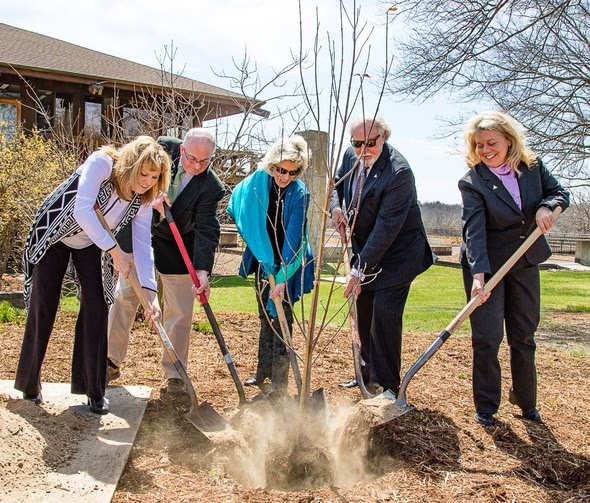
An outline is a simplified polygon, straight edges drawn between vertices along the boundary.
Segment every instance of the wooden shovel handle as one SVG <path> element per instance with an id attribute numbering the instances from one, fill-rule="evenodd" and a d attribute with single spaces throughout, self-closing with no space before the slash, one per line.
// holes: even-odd
<path id="1" fill-rule="evenodd" d="M 293 348 L 291 331 L 290 331 L 284 310 L 282 304 L 282 300 L 276 297 L 272 299 L 275 305 L 283 339 L 286 345 L 288 354 L 293 371 L 295 381 L 299 392 L 301 392 L 302 384 L 302 378 L 296 355 Z M 275 275 L 269 274 L 268 278 L 271 291 L 275 289 L 276 285 Z"/>
<path id="2" fill-rule="evenodd" d="M 497 271 L 484 286 L 484 293 L 486 294 L 491 292 L 515 264 L 525 253 L 531 246 L 544 232 L 537 226 L 528 237 L 513 254 Z M 469 300 L 470 301 L 449 325 L 446 330 L 449 334 L 453 333 L 457 327 L 461 325 L 466 318 L 482 303 L 482 298 L 478 295 Z M 559 206 L 552 211 L 555 219 L 559 216 L 562 210 Z"/>

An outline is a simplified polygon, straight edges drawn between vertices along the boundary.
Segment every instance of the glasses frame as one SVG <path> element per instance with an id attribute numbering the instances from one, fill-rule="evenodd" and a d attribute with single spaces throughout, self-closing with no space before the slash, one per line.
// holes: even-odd
<path id="1" fill-rule="evenodd" d="M 274 170 L 280 175 L 285 175 L 285 174 L 291 177 L 291 178 L 295 178 L 301 174 L 302 170 L 301 166 L 295 170 L 291 171 L 286 169 L 279 165 L 274 165 Z"/>
<path id="2" fill-rule="evenodd" d="M 376 146 L 377 140 L 381 137 L 381 133 L 374 138 L 370 138 L 365 140 L 355 140 L 351 137 L 351 145 L 355 148 L 360 148 L 365 144 L 367 148 L 371 148 Z"/>
<path id="3" fill-rule="evenodd" d="M 207 158 L 202 160 L 199 160 L 195 157 L 187 153 L 186 148 L 185 150 L 184 145 L 182 149 L 183 154 L 187 160 L 188 161 L 195 164 L 199 164 L 202 166 L 206 164 L 207 166 L 211 163 L 212 157 Z"/>

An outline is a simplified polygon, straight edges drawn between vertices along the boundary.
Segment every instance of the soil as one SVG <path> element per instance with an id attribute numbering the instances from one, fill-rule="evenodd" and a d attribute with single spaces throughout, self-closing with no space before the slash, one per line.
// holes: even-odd
<path id="1" fill-rule="evenodd" d="M 352 376 L 349 334 L 332 330 L 321 337 L 334 340 L 314 365 L 311 389 L 323 386 L 330 408 L 297 423 L 296 403 L 283 397 L 238 408 L 238 396 L 212 334 L 193 332 L 188 372 L 201 400 L 207 400 L 234 428 L 214 434 L 208 442 L 185 417 L 191 402 L 185 397 L 169 397 L 160 389 L 163 381 L 160 365 L 161 345 L 157 336 L 139 322 L 134 325 L 128 357 L 120 378 L 112 384 L 142 384 L 153 388 L 131 455 L 114 496 L 113 502 L 212 501 L 284 502 L 407 501 L 467 502 L 475 501 L 578 502 L 590 500 L 590 381 L 590 312 L 555 316 L 539 330 L 537 357 L 539 409 L 545 422 L 536 424 L 522 419 L 519 409 L 506 400 L 510 384 L 507 346 L 502 345 L 503 399 L 495 426 L 486 428 L 474 422 L 470 375 L 471 353 L 469 336 L 453 336 L 417 374 L 408 388 L 408 400 L 416 409 L 383 424 L 374 417 L 385 409 L 359 402 L 359 389 L 346 390 L 337 385 Z M 53 411 L 47 403 L 40 406 L 0 396 L 0 479 L 3 486 L 17 485 L 28 472 L 50 472 L 68 461 L 87 429 L 83 417 Z M 242 380 L 254 374 L 256 366 L 258 319 L 254 314 L 217 312 L 216 316 Z M 59 312 L 44 364 L 43 382 L 69 382 L 74 314 Z M 22 320 L 0 325 L 0 379 L 13 379 L 23 332 Z M 439 334 L 409 333 L 404 335 L 403 369 L 407 369 Z M 260 390 L 246 387 L 247 399 L 252 400 Z M 205 321 L 204 313 L 196 313 L 194 323 Z M 289 383 L 289 396 L 297 394 L 293 381 Z M 295 334 L 301 346 L 302 334 Z"/>

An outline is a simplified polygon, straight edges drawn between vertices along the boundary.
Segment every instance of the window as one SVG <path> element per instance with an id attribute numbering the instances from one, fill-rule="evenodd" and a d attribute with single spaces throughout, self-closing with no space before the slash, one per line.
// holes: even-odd
<path id="1" fill-rule="evenodd" d="M 0 98 L 0 133 L 10 137 L 15 133 L 17 127 L 20 123 L 21 117 L 21 105 L 19 101 L 15 99 Z"/>

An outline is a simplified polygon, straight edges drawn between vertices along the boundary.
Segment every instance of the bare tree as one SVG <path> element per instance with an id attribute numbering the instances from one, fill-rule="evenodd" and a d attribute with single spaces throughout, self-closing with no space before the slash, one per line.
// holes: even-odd
<path id="1" fill-rule="evenodd" d="M 590 168 L 587 160 L 590 154 L 590 44 L 590 2 L 585 0 L 476 0 L 467 2 L 462 0 L 401 0 L 396 3 L 399 10 L 399 29 L 393 30 L 398 57 L 396 67 L 387 83 L 389 93 L 399 99 L 411 98 L 420 102 L 442 91 L 450 92 L 459 102 L 488 101 L 516 117 L 529 129 L 532 147 L 550 161 L 553 170 L 571 187 L 590 186 Z M 451 121 L 450 127 L 456 129 L 458 121 Z"/>
<path id="2" fill-rule="evenodd" d="M 353 115 L 363 115 L 372 120 L 377 113 L 383 93 L 383 87 L 378 92 L 379 99 L 376 108 L 365 110 L 364 95 L 371 57 L 371 42 L 375 41 L 374 28 L 362 19 L 360 7 L 355 0 L 350 4 L 342 0 L 338 3 L 340 24 L 338 32 L 321 34 L 320 20 L 317 13 L 312 49 L 305 51 L 306 44 L 301 3 L 299 1 L 300 21 L 300 40 L 299 67 L 303 98 L 310 114 L 312 129 L 327 132 L 327 143 L 321 158 L 315 160 L 326 180 L 325 190 L 312 196 L 311 203 L 320 213 L 317 237 L 319 244 L 314 260 L 316 283 L 309 299 L 309 309 L 305 309 L 303 299 L 294 315 L 304 339 L 304 347 L 298 356 L 302 363 L 302 387 L 299 398 L 298 430 L 301 425 L 303 414 L 310 396 L 312 376 L 312 369 L 326 348 L 333 340 L 336 335 L 328 336 L 325 329 L 335 318 L 329 314 L 330 302 L 339 302 L 334 295 L 341 288 L 335 277 L 343 274 L 343 252 L 338 255 L 328 297 L 325 304 L 320 304 L 319 283 L 325 260 L 324 244 L 329 236 L 334 238 L 337 234 L 332 230 L 329 218 L 329 205 L 332 193 L 336 185 L 335 175 L 342 155 L 348 144 L 348 127 Z M 385 53 L 385 68 L 387 72 L 393 62 L 386 48 Z M 340 299 L 340 310 L 348 310 L 348 305 Z M 389 23 L 389 10 L 384 9 L 384 14 L 387 18 L 386 29 Z M 321 87 L 327 74 L 328 89 Z M 350 223 L 351 233 L 354 228 L 354 220 Z M 382 44 L 382 39 L 376 42 Z"/>

